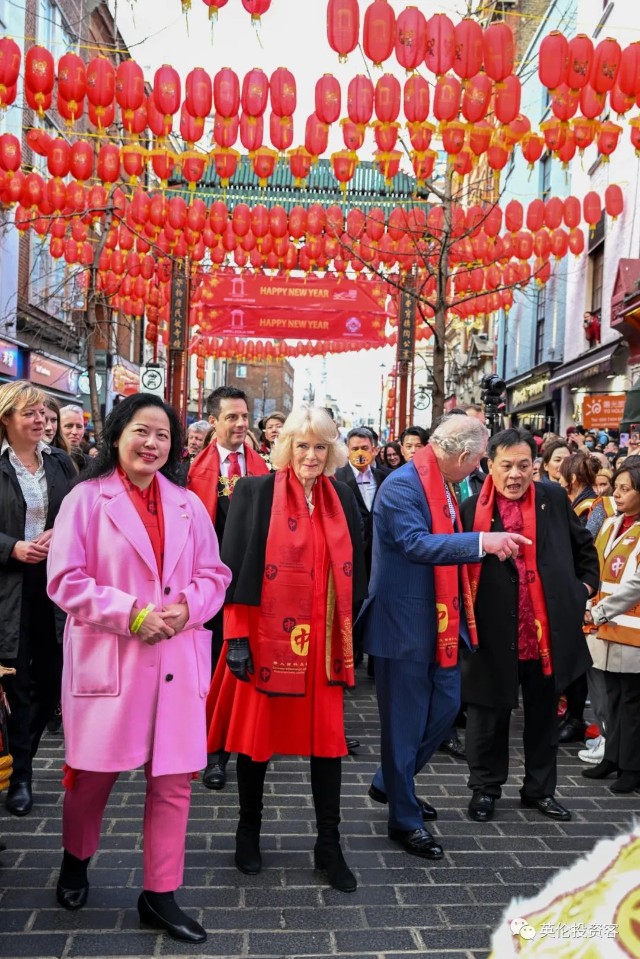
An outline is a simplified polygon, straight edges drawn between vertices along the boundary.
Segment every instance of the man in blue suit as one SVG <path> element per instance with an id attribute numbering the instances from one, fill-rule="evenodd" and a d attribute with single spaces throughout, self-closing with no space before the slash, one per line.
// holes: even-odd
<path id="1" fill-rule="evenodd" d="M 413 460 L 391 474 L 380 488 L 374 507 L 373 559 L 369 595 L 361 613 L 365 650 L 375 657 L 377 697 L 381 723 L 381 763 L 368 793 L 375 800 L 389 803 L 389 838 L 399 842 L 408 853 L 430 859 L 442 858 L 443 850 L 423 824 L 438 817 L 435 809 L 415 796 L 414 776 L 423 769 L 453 723 L 460 704 L 459 641 L 471 648 L 477 642 L 466 565 L 479 562 L 485 554 L 494 554 L 502 561 L 516 555 L 525 538 L 513 533 L 462 533 L 452 488 L 477 468 L 486 448 L 488 431 L 476 418 L 454 415 L 445 419 L 432 434 L 428 447 L 419 450 Z"/>

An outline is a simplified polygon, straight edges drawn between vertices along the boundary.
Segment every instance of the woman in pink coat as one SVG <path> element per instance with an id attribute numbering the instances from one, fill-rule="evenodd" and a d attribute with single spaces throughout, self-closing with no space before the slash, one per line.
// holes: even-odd
<path id="1" fill-rule="evenodd" d="M 175 412 L 155 396 L 136 394 L 117 405 L 106 421 L 101 448 L 87 475 L 65 499 L 55 525 L 48 566 L 50 598 L 68 614 L 64 640 L 62 703 L 68 771 L 63 812 L 64 855 L 57 891 L 58 902 L 67 909 L 80 909 L 87 902 L 89 857 L 97 850 L 104 807 L 120 772 L 144 765 L 147 787 L 144 817 L 144 888 L 137 904 L 141 920 L 183 941 L 204 942 L 206 931 L 177 907 L 173 893 L 182 882 L 191 775 L 206 765 L 205 699 L 210 683 L 211 633 L 202 626 L 221 608 L 231 573 L 220 561 L 216 536 L 205 508 L 195 495 L 177 485 L 182 444 L 181 429 Z"/>

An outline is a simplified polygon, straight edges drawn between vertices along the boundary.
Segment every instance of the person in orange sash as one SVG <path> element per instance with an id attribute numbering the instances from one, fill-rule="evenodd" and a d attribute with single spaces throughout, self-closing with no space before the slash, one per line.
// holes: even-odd
<path id="1" fill-rule="evenodd" d="M 591 535 L 579 521 L 559 484 L 533 483 L 533 462 L 538 450 L 529 431 L 510 428 L 493 435 L 488 446 L 489 475 L 480 494 L 463 503 L 461 511 L 464 529 L 479 532 L 506 530 L 526 536 L 527 544 L 514 559 L 502 564 L 490 556 L 470 569 L 478 636 L 478 651 L 462 661 L 462 696 L 467 705 L 466 751 L 470 772 L 468 784 L 473 793 L 468 812 L 474 821 L 485 822 L 493 818 L 495 803 L 508 776 L 510 714 L 523 690 L 525 773 L 520 802 L 559 822 L 570 819 L 570 813 L 556 800 L 558 724 L 556 712 L 558 693 L 586 670 L 591 660 L 581 627 L 586 603 L 598 584 L 598 560 Z"/>
<path id="2" fill-rule="evenodd" d="M 628 793 L 640 787 L 640 667 L 640 465 L 627 466 L 627 461 L 614 475 L 614 497 L 619 514 L 605 520 L 596 541 L 600 562 L 600 588 L 592 609 L 585 614 L 585 622 L 598 630 L 589 640 L 594 667 L 604 672 L 608 703 L 608 724 L 603 760 L 595 767 L 582 771 L 586 778 L 605 778 L 617 771 L 618 777 L 610 788 L 613 793 Z"/>
<path id="3" fill-rule="evenodd" d="M 412 459 L 383 481 L 374 505 L 373 557 L 369 596 L 361 612 L 365 651 L 376 657 L 375 679 L 381 726 L 381 764 L 373 778 L 368 794 L 374 801 L 389 805 L 388 836 L 410 854 L 427 859 L 442 859 L 443 849 L 423 823 L 438 818 L 434 807 L 416 796 L 414 777 L 424 768 L 452 725 L 460 707 L 459 645 L 475 646 L 477 641 L 466 565 L 490 552 L 503 560 L 517 552 L 524 537 L 507 533 L 462 533 L 453 487 L 477 468 L 485 451 L 488 435 L 485 425 L 467 415 L 451 415 L 439 424 L 425 447 L 417 449 Z"/>
<path id="4" fill-rule="evenodd" d="M 357 503 L 349 487 L 329 478 L 346 460 L 346 450 L 327 411 L 307 406 L 289 414 L 272 455 L 276 473 L 239 481 L 227 518 L 222 553 L 234 576 L 227 594 L 224 628 L 227 662 L 220 658 L 208 697 L 209 751 L 226 750 L 238 753 L 237 769 L 240 815 L 236 836 L 235 863 L 241 872 L 251 875 L 261 871 L 260 834 L 264 778 L 273 754 L 310 756 L 311 785 L 318 833 L 314 854 L 316 868 L 326 872 L 330 885 L 343 892 L 354 891 L 357 883 L 344 860 L 339 843 L 341 757 L 347 754 L 343 718 L 343 690 L 354 686 L 352 631 L 353 606 L 366 596 L 366 574 Z"/>
<path id="5" fill-rule="evenodd" d="M 223 539 L 227 514 L 237 481 L 242 477 L 263 475 L 269 473 L 269 467 L 247 440 L 249 419 L 247 397 L 243 391 L 233 387 L 224 386 L 216 389 L 207 397 L 206 405 L 209 422 L 215 430 L 215 437 L 196 457 L 189 468 L 187 486 L 202 500 L 211 518 L 220 544 Z M 203 784 L 211 789 L 223 789 L 226 783 L 226 770 L 229 754 L 223 751 L 208 754 L 206 767 L 202 776 Z M 212 630 L 212 667 L 214 671 L 223 646 L 223 612 L 205 625 Z"/>

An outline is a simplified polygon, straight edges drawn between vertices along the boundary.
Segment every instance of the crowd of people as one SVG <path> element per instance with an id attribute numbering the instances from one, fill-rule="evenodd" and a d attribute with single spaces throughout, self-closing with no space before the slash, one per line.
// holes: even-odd
<path id="1" fill-rule="evenodd" d="M 371 428 L 356 427 L 343 439 L 329 410 L 309 406 L 264 417 L 254 438 L 244 392 L 223 386 L 206 398 L 206 418 L 191 424 L 184 438 L 175 410 L 155 396 L 136 394 L 120 402 L 108 416 L 98 445 L 88 435 L 81 407 L 62 407 L 26 380 L 0 385 L 0 786 L 7 785 L 6 807 L 13 816 L 28 816 L 33 806 L 33 758 L 60 702 L 65 746 L 62 859 L 56 894 L 60 906 L 77 911 L 89 901 L 90 860 L 99 847 L 103 812 L 120 772 L 143 767 L 146 779 L 143 833 L 143 885 L 138 901 L 140 921 L 185 942 L 203 942 L 207 931 L 179 907 L 174 896 L 182 883 L 192 777 L 199 772 L 209 790 L 225 789 L 229 757 L 235 755 L 239 808 L 234 863 L 244 875 L 260 874 L 263 798 L 269 762 L 281 755 L 308 756 L 316 831 L 313 862 L 330 886 L 347 894 L 358 886 L 340 845 L 341 761 L 351 746 L 344 725 L 344 692 L 355 685 L 356 669 L 367 653 L 367 672 L 375 681 L 381 728 L 380 761 L 367 795 L 388 807 L 388 836 L 412 856 L 441 860 L 445 847 L 427 828 L 439 811 L 416 793 L 415 778 L 440 748 L 469 764 L 469 817 L 480 824 L 492 820 L 508 774 L 511 711 L 522 701 L 524 762 L 521 803 L 558 822 L 572 815 L 556 796 L 558 743 L 581 743 L 585 777 L 612 780 L 614 795 L 640 789 L 640 436 L 621 449 L 618 435 L 571 430 L 564 437 L 513 427 L 489 435 L 481 406 L 456 407 L 430 432 L 412 425 L 384 446 Z M 589 699 L 596 723 L 584 719 Z"/>

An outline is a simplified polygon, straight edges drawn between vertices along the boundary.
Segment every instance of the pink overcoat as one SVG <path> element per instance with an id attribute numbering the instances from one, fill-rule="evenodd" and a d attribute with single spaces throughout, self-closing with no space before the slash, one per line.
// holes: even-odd
<path id="1" fill-rule="evenodd" d="M 56 521 L 48 561 L 48 594 L 68 615 L 64 639 L 62 702 L 67 763 L 76 770 L 119 771 L 135 768 L 151 760 L 153 776 L 197 771 L 206 765 L 206 737 L 205 700 L 211 679 L 211 633 L 202 625 L 220 610 L 231 575 L 220 559 L 217 538 L 205 508 L 195 494 L 178 487 L 158 473 L 165 528 L 164 572 L 160 579 L 150 539 L 117 473 L 107 477 L 78 484 L 64 500 Z M 157 608 L 183 600 L 189 605 L 189 622 L 180 634 L 150 647 L 128 631 L 132 607 L 153 603 Z"/>

